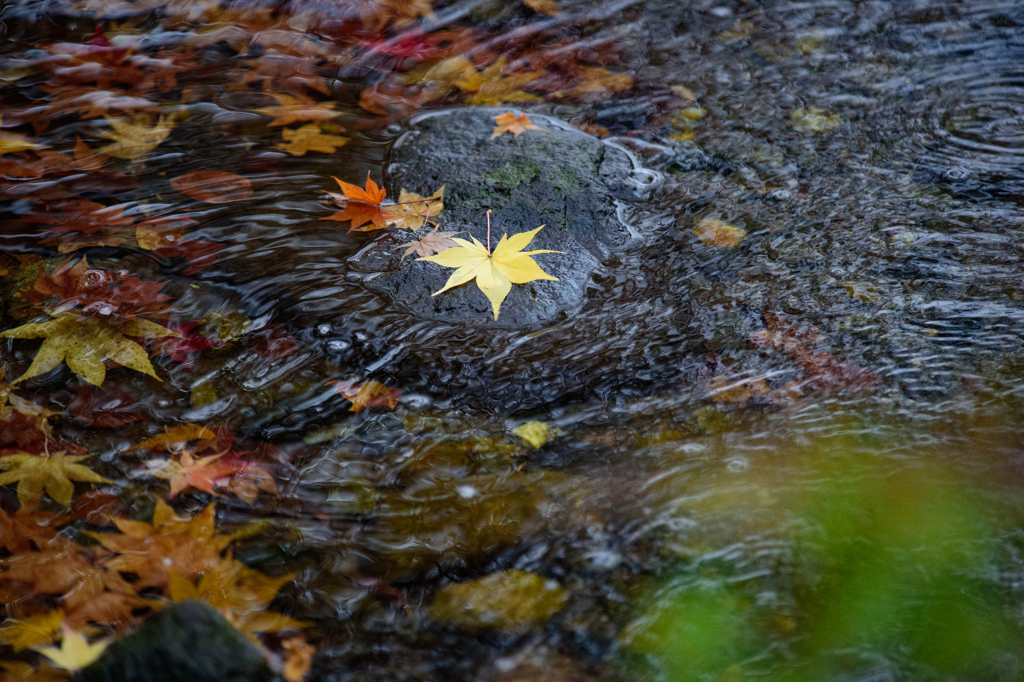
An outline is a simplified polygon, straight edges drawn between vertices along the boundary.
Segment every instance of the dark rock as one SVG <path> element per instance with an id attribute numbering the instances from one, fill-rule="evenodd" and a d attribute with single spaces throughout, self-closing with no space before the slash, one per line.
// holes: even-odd
<path id="1" fill-rule="evenodd" d="M 390 195 L 397 196 L 402 188 L 425 196 L 445 184 L 445 205 L 439 229 L 464 232 L 486 243 L 486 210 L 492 209 L 492 246 L 506 233 L 520 233 L 545 225 L 528 248 L 564 251 L 536 257 L 538 264 L 558 281 L 540 281 L 514 286 L 502 307 L 498 326 L 526 328 L 580 308 L 591 272 L 608 252 L 628 244 L 631 232 L 617 217 L 617 202 L 640 198 L 659 177 L 637 169 L 629 153 L 546 116 L 532 115 L 533 122 L 547 131 L 530 130 L 516 138 L 510 133 L 491 139 L 495 116 L 509 110 L 473 108 L 431 113 L 412 120 L 409 131 L 395 144 L 388 172 Z M 353 268 L 368 274 L 367 284 L 417 315 L 453 322 L 470 321 L 475 325 L 494 324 L 489 302 L 473 282 L 433 298 L 454 271 L 432 263 L 401 261 L 400 253 L 392 247 L 411 236 L 405 232 L 390 241 L 375 243 L 349 260 Z"/>
<path id="2" fill-rule="evenodd" d="M 144 623 L 136 632 L 112 644 L 97 661 L 82 671 L 81 677 L 84 682 L 259 682 L 271 679 L 272 674 L 261 654 L 246 638 L 212 607 L 197 601 L 185 601 L 167 607 Z"/>

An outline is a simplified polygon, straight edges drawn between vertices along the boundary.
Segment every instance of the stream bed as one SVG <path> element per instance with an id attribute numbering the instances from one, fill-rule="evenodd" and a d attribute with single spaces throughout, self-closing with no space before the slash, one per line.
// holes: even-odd
<path id="1" fill-rule="evenodd" d="M 1024 680 L 1024 120 L 1024 11 L 1017 0 L 924 1 L 422 0 L 14 0 L 0 4 L 0 398 L 1 680 L 61 680 L 71 673 L 37 653 L 78 631 L 94 642 L 121 638 L 170 602 L 205 600 L 246 636 L 284 680 L 542 682 Z M 476 283 L 433 296 L 450 272 L 396 250 L 437 229 L 491 244 L 539 226 L 536 262 L 551 279 L 513 283 L 499 315 Z M 533 128 L 493 134 L 503 112 L 527 116 Z"/>

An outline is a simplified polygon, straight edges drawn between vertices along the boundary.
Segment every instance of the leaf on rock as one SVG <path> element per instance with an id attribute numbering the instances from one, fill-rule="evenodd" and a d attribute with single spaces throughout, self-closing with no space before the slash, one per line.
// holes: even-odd
<path id="1" fill-rule="evenodd" d="M 396 407 L 402 394 L 401 390 L 389 388 L 374 379 L 361 384 L 357 378 L 348 380 L 329 382 L 339 394 L 352 403 L 350 411 L 357 413 L 367 407 L 385 406 L 392 409 Z"/>
<path id="2" fill-rule="evenodd" d="M 26 324 L 0 334 L 3 338 L 46 338 L 30 366 L 14 383 L 48 372 L 65 362 L 74 373 L 93 385 L 100 386 L 105 379 L 106 371 L 104 361 L 108 359 L 124 367 L 138 371 L 161 381 L 155 373 L 144 347 L 127 337 L 157 338 L 178 335 L 161 325 L 141 319 L 127 320 L 122 325 L 112 325 L 103 319 L 64 312 L 45 322 Z"/>
<path id="3" fill-rule="evenodd" d="M 438 295 L 450 289 L 475 280 L 479 288 L 491 302 L 495 320 L 498 319 L 501 304 L 511 290 L 511 285 L 525 283 L 537 280 L 559 280 L 544 272 L 531 256 L 546 253 L 562 253 L 549 250 L 522 251 L 545 225 L 534 230 L 513 235 L 510 239 L 505 233 L 491 255 L 474 236 L 472 243 L 462 239 L 453 239 L 459 246 L 448 249 L 438 255 L 417 259 L 433 262 L 443 266 L 457 269 L 449 278 L 445 286 L 433 295 Z"/>
<path id="4" fill-rule="evenodd" d="M 134 117 L 131 122 L 108 117 L 104 117 L 113 130 L 108 132 L 101 133 L 102 137 L 112 140 L 113 143 L 97 150 L 101 153 L 127 160 L 136 160 L 145 157 L 168 137 L 173 126 L 166 117 L 161 117 L 154 124 L 147 116 Z"/>
<path id="5" fill-rule="evenodd" d="M 88 666 L 100 657 L 108 645 L 107 641 L 100 641 L 90 644 L 84 636 L 64 625 L 62 642 L 60 648 L 52 647 L 38 648 L 39 652 L 61 667 L 73 671 L 77 671 Z"/>
<path id="6" fill-rule="evenodd" d="M 204 171 L 191 172 L 170 180 L 171 186 L 176 190 L 195 200 L 213 204 L 228 203 L 249 198 L 252 194 L 251 182 L 246 178 L 233 173 L 218 171 Z"/>
<path id="7" fill-rule="evenodd" d="M 693 231 L 700 241 L 709 246 L 725 248 L 730 248 L 738 246 L 746 236 L 746 231 L 715 218 L 706 218 L 701 220 Z"/>
<path id="8" fill-rule="evenodd" d="M 440 213 L 443 208 L 443 197 L 446 186 L 443 186 L 426 198 L 402 189 L 398 203 L 381 206 L 381 212 L 386 225 L 402 229 L 416 230 L 423 226 L 426 218 L 433 217 Z"/>
<path id="9" fill-rule="evenodd" d="M 335 103 L 331 102 L 321 104 L 308 97 L 297 98 L 289 95 L 281 94 L 271 94 L 279 105 L 258 108 L 254 110 L 273 119 L 268 126 L 285 126 L 293 123 L 326 121 L 339 116 L 340 112 L 334 111 Z"/>
<path id="10" fill-rule="evenodd" d="M 497 125 L 492 133 L 491 139 L 498 137 L 507 132 L 511 132 L 516 137 L 523 133 L 528 129 L 539 130 L 547 132 L 545 128 L 534 125 L 525 113 L 521 113 L 517 115 L 511 112 L 492 117 L 496 120 Z"/>
<path id="11" fill-rule="evenodd" d="M 74 493 L 73 481 L 97 483 L 110 483 L 112 482 L 79 463 L 89 455 L 67 457 L 64 450 L 47 455 L 34 455 L 26 453 L 17 453 L 0 458 L 0 469 L 5 470 L 0 476 L 0 485 L 9 485 L 18 482 L 17 493 L 21 507 L 33 507 L 42 497 L 44 491 L 55 501 L 68 508 Z"/>
<path id="12" fill-rule="evenodd" d="M 64 617 L 63 611 L 58 609 L 18 619 L 8 618 L 0 626 L 0 642 L 12 647 L 16 652 L 49 644 L 58 640 L 61 636 Z"/>
<path id="13" fill-rule="evenodd" d="M 415 254 L 423 257 L 427 257 L 441 252 L 458 245 L 451 239 L 460 232 L 447 232 L 435 230 L 429 233 L 423 234 L 419 240 L 402 244 L 395 248 L 406 248 L 402 256 L 402 261 L 406 257 Z"/>
<path id="14" fill-rule="evenodd" d="M 326 153 L 333 153 L 338 148 L 343 146 L 349 141 L 347 137 L 325 133 L 315 124 L 308 124 L 296 129 L 282 129 L 282 136 L 285 142 L 275 145 L 290 154 L 297 156 L 301 156 L 311 151 Z"/>

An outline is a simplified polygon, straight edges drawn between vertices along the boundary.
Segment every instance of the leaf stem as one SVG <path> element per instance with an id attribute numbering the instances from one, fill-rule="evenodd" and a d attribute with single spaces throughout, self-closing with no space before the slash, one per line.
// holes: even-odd
<path id="1" fill-rule="evenodd" d="M 489 257 L 491 254 L 490 248 L 491 228 L 491 211 L 489 208 L 486 213 L 487 217 L 487 251 Z"/>

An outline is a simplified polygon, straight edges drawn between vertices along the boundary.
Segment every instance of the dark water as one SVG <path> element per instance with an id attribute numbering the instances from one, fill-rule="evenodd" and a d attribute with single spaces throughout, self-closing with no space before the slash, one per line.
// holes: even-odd
<path id="1" fill-rule="evenodd" d="M 167 282 L 174 316 L 217 344 L 182 361 L 153 353 L 161 384 L 128 369 L 110 370 L 103 388 L 124 390 L 146 419 L 116 428 L 82 427 L 67 410 L 82 382 L 65 367 L 27 382 L 24 391 L 55 411 L 57 436 L 90 449 L 133 516 L 142 519 L 167 487 L 129 474 L 139 463 L 124 450 L 169 426 L 189 422 L 231 430 L 241 442 L 274 444 L 280 455 L 266 460 L 282 495 L 217 500 L 220 527 L 270 521 L 236 548 L 237 557 L 268 574 L 296 573 L 273 607 L 312 624 L 306 636 L 319 649 L 310 680 L 501 680 L 1009 680 L 1024 677 L 1024 541 L 1020 503 L 1024 350 L 1024 9 L 1016 2 L 563 2 L 552 17 L 515 2 L 278 2 L 96 2 L 7 2 L 0 13 L 1 128 L 70 155 L 79 139 L 95 151 L 110 143 L 104 118 L 169 117 L 167 139 L 130 159 L 2 173 L 0 245 L 6 261 L 4 329 L 23 323 L 28 304 L 16 293 L 65 258 L 86 256 L 93 268 Z M 390 146 L 417 110 L 496 103 L 441 73 L 462 55 L 482 71 L 504 55 L 507 74 L 537 72 L 507 106 L 553 116 L 620 144 L 661 178 L 648 201 L 621 206 L 621 216 L 638 237 L 597 269 L 582 309 L 542 328 L 497 331 L 430 321 L 369 288 L 360 258 L 379 236 L 323 220 L 333 176 L 362 185 L 367 173 L 385 183 Z M 520 627 L 479 627 L 432 611 L 438 589 L 514 568 L 558 582 L 569 598 L 554 615 Z M 337 113 L 320 132 L 350 138 L 333 152 L 287 153 L 280 126 L 256 109 L 289 102 L 288 96 Z M 200 169 L 231 172 L 251 181 L 252 196 L 228 203 L 203 203 L 176 191 L 170 180 Z M 141 218 L 188 219 L 185 252 L 156 254 L 126 235 Z M 355 413 L 327 382 L 355 377 L 402 389 L 399 405 Z M 747 231 L 735 249 L 704 245 L 692 230 L 710 217 Z M 85 212 L 76 197 L 123 209 L 123 223 L 66 227 Z M 541 450 L 528 447 L 510 430 L 535 419 L 559 431 Z M 37 341 L 5 344 L 8 380 L 27 369 Z M 173 501 L 181 513 L 199 511 L 212 498 L 192 490 Z M 216 256 L 195 266 L 197 242 L 217 245 Z M 32 150 L 2 156 L 22 168 L 40 157 Z"/>

